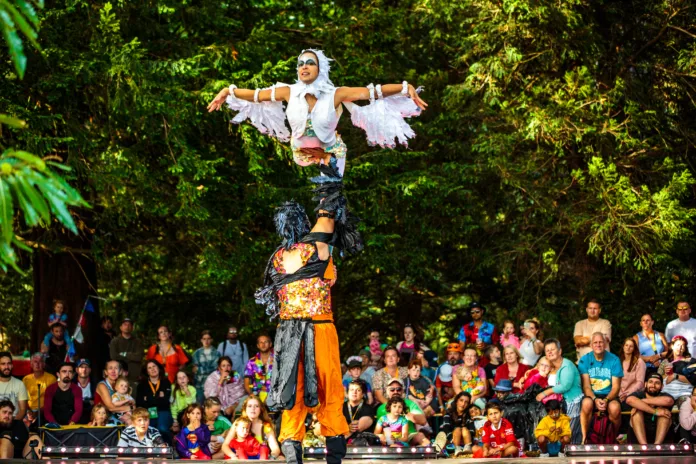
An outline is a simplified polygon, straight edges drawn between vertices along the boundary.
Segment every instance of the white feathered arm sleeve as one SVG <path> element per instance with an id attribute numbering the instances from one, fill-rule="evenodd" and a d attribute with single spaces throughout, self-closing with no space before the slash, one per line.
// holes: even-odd
<path id="1" fill-rule="evenodd" d="M 237 98 L 234 94 L 235 85 L 230 86 L 230 93 L 226 100 L 226 102 L 230 109 L 239 113 L 230 122 L 238 124 L 248 119 L 252 125 L 256 127 L 262 134 L 268 135 L 284 142 L 289 142 L 291 134 L 285 123 L 286 115 L 281 101 L 275 101 L 275 92 L 276 86 L 269 87 L 272 101 L 266 102 L 258 102 L 258 93 L 263 89 L 256 89 L 255 96 L 255 102 L 251 102 Z"/>
<path id="2" fill-rule="evenodd" d="M 398 94 L 383 98 L 381 94 L 381 86 L 374 87 L 371 83 L 367 88 L 370 92 L 370 105 L 360 106 L 350 103 L 345 105 L 351 113 L 351 120 L 355 126 L 365 130 L 368 144 L 372 146 L 378 145 L 384 148 L 394 148 L 397 143 L 407 146 L 409 139 L 415 137 L 415 132 L 403 118 L 407 118 L 420 115 L 421 110 L 408 95 Z M 377 93 L 377 99 L 374 98 L 375 89 Z M 418 87 L 417 92 L 421 91 L 422 87 Z"/>

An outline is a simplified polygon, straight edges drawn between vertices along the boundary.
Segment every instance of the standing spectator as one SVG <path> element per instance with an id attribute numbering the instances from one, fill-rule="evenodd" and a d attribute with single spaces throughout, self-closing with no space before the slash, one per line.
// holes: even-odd
<path id="1" fill-rule="evenodd" d="M 455 456 L 462 453 L 466 453 L 471 451 L 472 441 L 472 437 L 466 426 L 468 415 L 468 409 L 471 402 L 471 396 L 469 393 L 462 391 L 455 396 L 443 417 L 443 421 L 435 441 L 438 451 L 442 451 L 448 443 L 455 446 Z"/>
<path id="2" fill-rule="evenodd" d="M 211 456 L 209 446 L 211 434 L 209 429 L 203 422 L 203 412 L 201 406 L 197 404 L 192 404 L 186 408 L 182 418 L 182 426 L 181 430 L 175 438 L 176 449 L 180 459 L 210 460 Z"/>
<path id="3" fill-rule="evenodd" d="M 473 402 L 480 398 L 485 398 L 488 390 L 485 372 L 483 368 L 479 366 L 477 351 L 474 347 L 464 349 L 464 363 L 454 368 L 452 384 L 455 394 L 464 391 L 468 392 L 471 396 Z"/>
<path id="4" fill-rule="evenodd" d="M 485 349 L 484 355 L 487 360 L 488 361 L 484 367 L 488 384 L 489 392 L 495 385 L 495 378 L 497 369 L 502 363 L 502 355 L 500 349 L 497 345 L 491 345 Z"/>
<path id="5" fill-rule="evenodd" d="M 646 381 L 645 389 L 631 394 L 626 401 L 628 405 L 632 408 L 630 423 L 639 444 L 647 444 L 649 438 L 654 437 L 654 444 L 663 444 L 672 422 L 671 410 L 675 400 L 668 394 L 662 392 L 663 382 L 663 377 L 656 373 L 650 375 Z M 645 413 L 652 416 L 651 420 L 646 420 Z"/>
<path id="6" fill-rule="evenodd" d="M 171 405 L 170 410 L 173 420 L 172 430 L 175 432 L 179 431 L 180 416 L 187 407 L 196 402 L 196 389 L 190 384 L 191 380 L 187 372 L 181 370 L 176 373 L 176 382 L 171 391 Z"/>
<path id="7" fill-rule="evenodd" d="M 446 403 L 456 395 L 452 383 L 452 376 L 455 366 L 463 362 L 461 358 L 463 350 L 460 343 L 455 342 L 448 345 L 446 351 L 446 362 L 440 365 L 436 372 L 435 384 L 437 392 L 437 397 L 441 414 L 444 413 Z"/>
<path id="8" fill-rule="evenodd" d="M 57 380 L 54 375 L 45 371 L 44 355 L 41 353 L 36 353 L 31 356 L 30 361 L 32 372 L 23 378 L 22 381 L 29 397 L 28 408 L 36 414 L 45 405 L 44 396 L 48 386 L 54 384 Z"/>
<path id="9" fill-rule="evenodd" d="M 648 374 L 656 372 L 662 359 L 666 358 L 668 354 L 668 349 L 669 345 L 664 334 L 653 330 L 654 320 L 651 314 L 646 313 L 641 316 L 640 324 L 642 330 L 633 337 L 638 349 L 641 359 L 646 363 L 646 369 Z"/>
<path id="10" fill-rule="evenodd" d="M 361 379 L 357 379 L 350 382 L 348 386 L 348 398 L 343 407 L 343 414 L 349 426 L 350 434 L 348 438 L 348 444 L 362 432 L 370 432 L 374 429 L 375 419 L 375 411 L 365 400 L 365 396 L 367 392 L 367 383 Z"/>
<path id="11" fill-rule="evenodd" d="M 120 435 L 117 446 L 126 448 L 131 447 L 165 447 L 167 446 L 159 432 L 156 428 L 149 426 L 150 422 L 150 416 L 147 410 L 143 408 L 136 408 L 132 414 L 133 425 L 124 428 Z"/>
<path id="12" fill-rule="evenodd" d="M 74 374 L 74 367 L 72 363 L 65 362 L 58 368 L 58 381 L 49 386 L 46 392 L 45 401 L 44 415 L 48 423 L 56 423 L 62 425 L 68 425 L 79 424 L 83 411 L 82 391 L 77 385 L 72 382 Z"/>
<path id="13" fill-rule="evenodd" d="M 513 346 L 517 349 L 521 348 L 520 347 L 520 342 L 519 338 L 515 335 L 515 325 L 512 320 L 505 320 L 504 323 L 503 333 L 500 337 L 500 342 L 501 346 L 505 347 L 509 346 Z"/>
<path id="14" fill-rule="evenodd" d="M 571 434 L 570 422 L 569 417 L 561 413 L 561 403 L 556 400 L 550 400 L 545 405 L 547 414 L 539 423 L 535 430 L 535 436 L 541 452 L 539 457 L 549 457 L 553 455 L 560 457 L 565 457 L 564 451 L 566 445 L 570 444 Z"/>
<path id="15" fill-rule="evenodd" d="M 110 344 L 110 359 L 118 361 L 122 361 L 126 363 L 128 367 L 128 377 L 129 381 L 132 385 L 136 385 L 140 374 L 144 350 L 143 346 L 140 340 L 133 336 L 133 322 L 128 318 L 124 318 L 120 326 L 121 335 L 114 338 Z"/>
<path id="16" fill-rule="evenodd" d="M 627 338 L 624 342 L 622 349 L 619 355 L 624 373 L 621 383 L 619 398 L 623 404 L 631 393 L 643 390 L 644 386 L 644 381 L 646 377 L 646 367 L 645 363 L 640 357 L 634 338 Z"/>
<path id="17" fill-rule="evenodd" d="M 28 394 L 26 388 L 22 382 L 12 376 L 13 365 L 11 352 L 0 352 L 0 401 L 7 400 L 11 402 L 13 406 L 13 411 L 15 419 L 20 420 L 24 419 L 27 411 Z"/>
<path id="18" fill-rule="evenodd" d="M 583 396 L 582 392 L 580 374 L 575 364 L 569 360 L 562 357 L 562 351 L 560 342 L 556 339 L 547 339 L 544 343 L 545 355 L 551 366 L 551 370 L 548 376 L 548 383 L 549 387 L 538 394 L 536 398 L 537 401 L 542 401 L 551 395 L 558 394 L 563 395 L 566 413 L 569 416 L 571 424 L 571 443 L 580 443 L 582 436 L 579 417 L 580 417 L 581 403 Z"/>
<path id="19" fill-rule="evenodd" d="M 209 330 L 203 330 L 201 337 L 202 347 L 195 351 L 192 357 L 193 368 L 193 372 L 195 376 L 195 385 L 198 397 L 197 401 L 202 404 L 204 400 L 204 385 L 207 378 L 217 367 L 217 362 L 220 356 L 219 352 L 212 346 L 212 336 Z"/>
<path id="20" fill-rule="evenodd" d="M 241 376 L 236 372 L 232 370 L 232 363 L 229 357 L 223 355 L 218 361 L 218 369 L 211 374 L 206 381 L 204 387 L 206 398 L 214 396 L 220 399 L 224 414 L 229 417 L 233 416 L 236 409 L 244 398 L 246 394 Z"/>
<path id="21" fill-rule="evenodd" d="M 404 401 L 409 413 L 404 414 L 408 422 L 408 432 L 409 444 L 415 446 L 425 446 L 430 444 L 430 442 L 423 433 L 417 431 L 416 426 L 427 426 L 427 419 L 417 404 L 406 398 Z M 389 400 L 393 398 L 404 398 L 404 382 L 398 377 L 390 380 L 387 386 L 386 392 Z M 383 416 L 387 415 L 386 403 L 381 405 L 377 408 L 376 415 L 377 422 Z"/>
<path id="22" fill-rule="evenodd" d="M 486 310 L 484 306 L 476 302 L 472 302 L 470 306 L 470 313 L 472 321 L 464 326 L 460 329 L 459 340 L 464 346 L 475 346 L 479 355 L 482 355 L 487 346 L 499 343 L 499 334 L 493 323 L 482 320 Z"/>
<path id="23" fill-rule="evenodd" d="M 679 409 L 679 434 L 678 438 L 685 440 L 693 444 L 696 443 L 696 387 L 694 387 L 688 401 L 683 401 Z"/>
<path id="24" fill-rule="evenodd" d="M 243 373 L 249 359 L 248 349 L 246 345 L 238 340 L 238 329 L 234 326 L 230 326 L 227 333 L 227 337 L 225 341 L 219 344 L 217 350 L 221 356 L 226 356 L 232 361 L 232 370 L 236 372 Z"/>
<path id="25" fill-rule="evenodd" d="M 95 374 L 102 372 L 107 361 L 111 359 L 110 352 L 110 344 L 115 336 L 113 329 L 113 319 L 107 315 L 101 316 L 101 324 L 98 330 L 98 334 L 92 346 L 92 353 L 90 356 L 94 362 L 94 370 Z"/>
<path id="26" fill-rule="evenodd" d="M 37 458 L 41 459 L 41 452 L 43 448 L 43 444 L 39 436 L 34 433 L 29 431 L 22 420 L 12 417 L 16 413 L 15 404 L 8 399 L 0 400 L 0 438 L 0 459 L 30 459 L 33 449 L 37 454 Z M 36 446 L 30 446 L 30 441 L 36 441 Z"/>
<path id="27" fill-rule="evenodd" d="M 97 385 L 95 401 L 96 404 L 104 404 L 110 414 L 110 418 L 114 419 L 116 415 L 129 411 L 131 409 L 130 405 L 115 406 L 112 400 L 112 398 L 115 391 L 116 384 L 122 373 L 120 363 L 117 361 L 113 360 L 108 362 L 105 367 L 103 380 Z"/>
<path id="28" fill-rule="evenodd" d="M 398 351 L 393 347 L 388 347 L 384 349 L 384 368 L 377 371 L 373 377 L 373 382 L 372 386 L 373 394 L 377 404 L 384 404 L 388 401 L 386 389 L 392 379 L 397 378 L 403 381 L 408 375 L 408 371 L 406 367 L 398 366 L 399 356 Z"/>
<path id="29" fill-rule="evenodd" d="M 155 428 L 164 438 L 166 442 L 171 442 L 171 428 L 173 424 L 173 419 L 170 406 L 172 386 L 167 377 L 162 366 L 156 360 L 148 360 L 145 364 L 141 379 L 136 388 L 136 406 L 147 410 L 150 420 L 149 426 Z"/>
<path id="30" fill-rule="evenodd" d="M 684 374 L 684 369 L 696 362 L 691 356 L 688 350 L 688 342 L 683 336 L 678 335 L 673 337 L 670 344 L 671 350 L 667 358 L 663 360 L 658 369 L 658 372 L 665 380 L 663 391 L 671 395 L 675 400 L 678 407 L 681 405 L 682 401 L 686 401 L 691 393 L 693 386 L 689 380 Z"/>
<path id="31" fill-rule="evenodd" d="M 244 372 L 244 387 L 247 395 L 253 395 L 259 397 L 261 401 L 265 403 L 270 387 L 270 380 L 273 367 L 274 356 L 272 350 L 272 342 L 270 336 L 264 334 L 257 336 L 257 345 L 258 353 L 247 362 Z"/>
<path id="32" fill-rule="evenodd" d="M 691 309 L 689 303 L 681 300 L 677 305 L 676 311 L 678 316 L 678 318 L 669 322 L 666 327 L 665 333 L 666 341 L 671 343 L 672 339 L 676 336 L 681 336 L 685 338 L 687 342 L 687 348 L 689 352 L 696 353 L 696 319 L 691 318 Z"/>
<path id="33" fill-rule="evenodd" d="M 608 414 L 608 418 L 615 425 L 615 430 L 619 430 L 621 423 L 621 405 L 619 399 L 621 380 L 624 374 L 620 359 L 615 355 L 607 351 L 605 347 L 605 334 L 596 331 L 591 337 L 592 352 L 588 353 L 581 358 L 578 364 L 578 369 L 581 375 L 583 391 L 586 397 L 582 400 L 581 423 L 583 444 L 587 436 L 590 420 L 595 411 Z"/>
<path id="34" fill-rule="evenodd" d="M 370 331 L 369 336 L 368 345 L 364 348 L 370 352 L 370 364 L 376 371 L 382 359 L 384 351 L 389 346 L 385 343 L 382 343 L 380 339 L 380 334 L 379 330 L 374 329 Z"/>
<path id="35" fill-rule="evenodd" d="M 540 322 L 536 319 L 527 319 L 524 323 L 521 329 L 520 352 L 522 356 L 522 363 L 530 367 L 535 366 L 538 360 L 544 352 L 543 334 L 540 329 Z"/>
<path id="36" fill-rule="evenodd" d="M 520 363 L 521 356 L 518 350 L 513 346 L 506 346 L 503 351 L 503 356 L 506 362 L 496 369 L 495 385 L 502 379 L 509 379 L 513 385 L 518 384 L 512 388 L 512 393 L 519 393 L 521 385 L 520 381 L 529 368 L 529 366 Z"/>
<path id="37" fill-rule="evenodd" d="M 396 348 L 400 356 L 400 365 L 406 366 L 411 360 L 415 358 L 421 349 L 428 350 L 428 347 L 421 343 L 417 335 L 415 327 L 412 324 L 408 323 L 404 325 L 403 334 L 404 340 L 398 342 Z"/>
<path id="38" fill-rule="evenodd" d="M 611 323 L 607 320 L 599 317 L 601 313 L 601 305 L 596 299 L 590 299 L 586 305 L 587 318 L 576 323 L 574 331 L 574 341 L 577 351 L 577 358 L 578 360 L 592 351 L 591 342 L 591 335 L 598 332 L 605 336 L 606 351 L 610 351 L 609 346 L 611 341 L 612 329 Z"/>
<path id="39" fill-rule="evenodd" d="M 226 457 L 224 453 L 221 449 L 222 444 L 228 431 L 232 427 L 232 423 L 225 416 L 221 415 L 221 404 L 218 398 L 214 397 L 210 397 L 204 401 L 204 419 L 211 433 L 211 441 L 209 446 L 213 460 L 222 460 Z"/>
<path id="40" fill-rule="evenodd" d="M 174 344 L 171 330 L 166 326 L 163 325 L 158 328 L 158 341 L 150 347 L 147 353 L 146 359 L 158 361 L 164 368 L 170 383 L 174 383 L 176 380 L 177 372 L 188 363 L 189 360 L 187 356 L 179 345 Z"/>
<path id="41" fill-rule="evenodd" d="M 81 424 L 86 424 L 90 422 L 91 418 L 91 412 L 95 403 L 96 389 L 96 383 L 91 380 L 91 368 L 90 361 L 83 358 L 76 363 L 77 369 L 76 367 L 77 375 L 75 381 L 76 386 L 80 389 L 83 403 L 82 414 L 80 421 Z"/>
<path id="42" fill-rule="evenodd" d="M 41 351 L 46 357 L 45 366 L 47 371 L 52 374 L 55 374 L 59 365 L 63 363 L 70 355 L 74 354 L 74 349 L 67 338 L 66 340 L 65 327 L 59 323 L 55 323 L 51 326 L 50 333 L 50 337 L 47 336 L 41 344 Z"/>

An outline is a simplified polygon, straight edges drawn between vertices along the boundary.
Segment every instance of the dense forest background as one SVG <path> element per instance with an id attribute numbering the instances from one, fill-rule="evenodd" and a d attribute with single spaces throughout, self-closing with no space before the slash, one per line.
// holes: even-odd
<path id="1" fill-rule="evenodd" d="M 294 80 L 296 57 L 303 48 L 321 48 L 334 59 L 331 78 L 338 85 L 355 86 L 406 81 L 424 86 L 429 109 L 411 122 L 418 136 L 407 149 L 385 150 L 370 147 L 345 115 L 339 127 L 348 146 L 347 191 L 368 247 L 360 256 L 339 261 L 339 279 L 334 291 L 337 324 L 345 356 L 364 344 L 372 327 L 394 341 L 407 321 L 421 327 L 427 344 L 439 349 L 458 332 L 473 298 L 487 305 L 489 320 L 540 318 L 545 335 L 560 337 L 572 353 L 572 323 L 583 317 L 586 298 L 599 298 L 615 330 L 614 347 L 638 330 L 641 311 L 654 313 L 659 331 L 673 317 L 676 301 L 696 295 L 695 199 L 696 99 L 696 12 L 691 1 L 401 0 L 348 1 L 88 0 L 50 0 L 40 11 L 39 49 L 26 44 L 26 74 L 20 79 L 7 51 L 0 65 L 0 111 L 26 121 L 26 128 L 2 127 L 0 143 L 61 162 L 73 170 L 62 174 L 91 206 L 70 209 L 79 234 L 75 237 L 58 222 L 27 228 L 18 210 L 13 219 L 17 237 L 34 252 L 19 250 L 17 270 L 0 271 L 0 320 L 16 352 L 44 333 L 51 298 L 67 298 L 74 324 L 87 294 L 102 296 L 99 313 L 136 319 L 139 331 L 150 341 L 161 323 L 170 325 L 180 343 L 195 349 L 201 329 L 213 329 L 219 341 L 228 322 L 239 325 L 244 340 L 253 343 L 256 332 L 273 327 L 252 299 L 268 256 L 276 245 L 271 219 L 274 206 L 291 197 L 310 205 L 308 179 L 315 171 L 294 165 L 287 146 L 263 136 L 250 125 L 230 125 L 231 112 L 206 113 L 205 106 L 224 85 L 254 88 Z"/>

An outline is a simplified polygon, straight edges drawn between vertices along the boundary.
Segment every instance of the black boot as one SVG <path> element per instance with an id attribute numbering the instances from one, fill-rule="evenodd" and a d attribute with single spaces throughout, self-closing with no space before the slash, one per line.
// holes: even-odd
<path id="1" fill-rule="evenodd" d="M 281 450 L 286 459 L 286 464 L 303 464 L 303 449 L 302 442 L 298 441 L 290 440 L 284 440 L 281 445 Z"/>
<path id="2" fill-rule="evenodd" d="M 327 464 L 341 464 L 342 460 L 345 456 L 347 451 L 347 447 L 346 438 L 342 435 L 337 435 L 339 436 L 326 437 L 326 442 L 327 454 L 326 456 Z"/>

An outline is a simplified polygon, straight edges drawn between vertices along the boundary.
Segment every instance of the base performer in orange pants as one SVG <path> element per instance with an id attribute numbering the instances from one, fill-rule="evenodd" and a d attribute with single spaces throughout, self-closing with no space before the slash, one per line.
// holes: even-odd
<path id="1" fill-rule="evenodd" d="M 321 434 L 326 437 L 327 459 L 328 464 L 339 464 L 347 452 L 345 436 L 350 430 L 342 412 L 344 394 L 340 364 L 338 339 L 332 316 L 330 287 L 336 282 L 336 270 L 331 254 L 333 246 L 349 253 L 362 250 L 361 239 L 355 227 L 357 221 L 348 212 L 345 197 L 341 194 L 342 180 L 335 167 L 321 165 L 322 176 L 311 179 L 318 185 L 314 191 L 319 204 L 316 224 L 312 229 L 304 208 L 295 202 L 287 202 L 277 210 L 274 220 L 277 231 L 284 241 L 273 254 L 267 265 L 264 286 L 256 292 L 256 301 L 266 306 L 267 313 L 273 317 L 279 316 L 280 320 L 274 343 L 275 350 L 274 367 L 271 374 L 271 389 L 266 403 L 271 409 L 283 410 L 280 436 L 281 448 L 289 464 L 302 463 L 302 440 L 305 434 L 305 419 L 308 412 L 317 407 L 316 413 L 321 426 Z"/>

